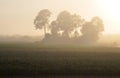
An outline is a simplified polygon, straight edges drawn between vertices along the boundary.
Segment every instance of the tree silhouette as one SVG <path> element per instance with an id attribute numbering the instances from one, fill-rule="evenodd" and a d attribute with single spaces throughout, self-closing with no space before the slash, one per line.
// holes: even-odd
<path id="1" fill-rule="evenodd" d="M 51 21 L 50 26 L 49 23 L 49 18 L 51 14 L 51 13 L 48 9 L 44 9 L 40 11 L 36 17 L 34 21 L 35 27 L 37 29 L 44 29 L 44 34 L 45 36 L 43 40 L 41 41 L 44 43 L 58 43 L 62 44 L 61 43 L 65 44 L 69 43 L 80 42 L 82 44 L 88 44 L 95 43 L 99 38 L 99 34 L 104 31 L 104 25 L 102 19 L 96 16 L 92 18 L 89 22 L 84 19 L 79 15 L 75 14 L 71 14 L 71 13 L 67 11 L 63 11 L 59 13 L 56 20 Z M 48 26 L 50 27 L 50 32 L 52 33 L 46 33 L 47 31 Z M 81 33 L 82 35 L 79 34 Z"/>
<path id="2" fill-rule="evenodd" d="M 93 17 L 91 21 L 93 25 L 95 25 L 98 30 L 98 32 L 103 32 L 104 30 L 104 25 L 102 19 L 96 16 L 94 17 Z"/>
<path id="3" fill-rule="evenodd" d="M 36 29 L 40 29 L 44 28 L 44 35 L 46 35 L 47 27 L 49 21 L 48 18 L 50 17 L 51 13 L 48 9 L 44 9 L 40 11 L 36 17 L 34 21 L 35 27 Z"/>
<path id="4" fill-rule="evenodd" d="M 57 37 L 59 36 L 58 31 L 59 33 L 59 29 L 57 21 L 52 21 L 50 26 L 51 30 L 51 32 L 52 36 Z"/>
<path id="5" fill-rule="evenodd" d="M 74 30 L 74 35 L 73 33 L 74 38 L 77 38 L 79 36 L 79 32 L 76 30 L 81 27 L 82 27 L 83 23 L 84 25 L 85 20 L 83 18 L 82 19 L 80 15 L 75 14 L 73 15 L 72 16 L 72 21 L 73 23 L 72 30 Z"/>
<path id="6" fill-rule="evenodd" d="M 68 38 L 69 38 L 70 33 L 77 28 L 81 26 L 84 20 L 81 18 L 82 17 L 76 14 L 72 15 L 73 14 L 69 14 L 71 13 L 67 11 L 63 11 L 61 12 L 60 12 L 57 18 L 58 26 L 63 32 L 63 37 Z"/>
<path id="7" fill-rule="evenodd" d="M 82 37 L 81 37 L 83 41 L 87 43 L 90 42 L 91 43 L 96 42 L 99 38 L 99 34 L 104 31 L 104 26 L 102 20 L 98 17 L 93 17 L 91 21 L 90 22 L 86 22 L 82 27 L 81 31 L 82 35 Z"/>
<path id="8" fill-rule="evenodd" d="M 67 11 L 63 11 L 61 12 L 60 12 L 57 18 L 58 25 L 61 30 L 64 31 L 63 34 L 64 37 L 69 38 L 69 33 L 71 32 L 69 32 L 71 28 L 72 24 L 72 19 L 71 14 Z"/>
<path id="9" fill-rule="evenodd" d="M 84 24 L 85 20 L 79 15 L 76 14 L 72 15 L 72 19 L 74 27 L 77 28 L 75 27 L 80 27 Z"/>

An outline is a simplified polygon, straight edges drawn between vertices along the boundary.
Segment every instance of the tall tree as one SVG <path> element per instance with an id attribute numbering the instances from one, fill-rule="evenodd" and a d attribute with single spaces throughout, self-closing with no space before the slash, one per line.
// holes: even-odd
<path id="1" fill-rule="evenodd" d="M 58 25 L 59 27 L 63 32 L 63 36 L 65 37 L 69 37 L 69 30 L 71 29 L 72 23 L 71 14 L 67 11 L 64 11 L 60 12 L 57 18 Z"/>
<path id="2" fill-rule="evenodd" d="M 100 18 L 96 16 L 92 18 L 91 23 L 97 27 L 98 31 L 99 32 L 103 32 L 104 31 L 104 27 L 103 20 Z"/>
<path id="3" fill-rule="evenodd" d="M 99 33 L 98 28 L 95 28 L 97 27 L 90 22 L 86 22 L 82 27 L 81 31 L 82 35 L 87 35 L 91 37 L 92 37 L 93 34 L 97 34 L 96 35 Z"/>
<path id="4" fill-rule="evenodd" d="M 58 25 L 61 30 L 63 31 L 63 35 L 64 37 L 68 37 L 69 39 L 69 34 L 72 33 L 70 32 L 76 29 L 76 28 L 82 25 L 83 20 L 80 16 L 76 14 L 72 15 L 70 12 L 66 11 L 61 11 L 63 12 L 60 12 L 57 18 Z"/>
<path id="5" fill-rule="evenodd" d="M 72 19 L 73 23 L 72 30 L 74 30 L 74 34 L 72 35 L 76 38 L 79 37 L 79 33 L 78 30 L 81 26 L 82 28 L 82 26 L 85 22 L 86 21 L 82 18 L 81 17 L 80 15 L 74 14 L 73 16 L 72 14 Z"/>
<path id="6" fill-rule="evenodd" d="M 81 39 L 82 37 L 85 42 L 90 42 L 91 43 L 96 42 L 99 38 L 99 34 L 104 31 L 104 26 L 102 21 L 103 20 L 98 17 L 93 17 L 91 21 L 89 22 L 87 22 L 83 25 L 81 31 L 82 35 Z"/>
<path id="7" fill-rule="evenodd" d="M 36 29 L 40 29 L 44 28 L 44 35 L 46 35 L 47 28 L 49 21 L 50 20 L 48 20 L 51 14 L 51 13 L 48 9 L 44 9 L 40 11 L 36 17 L 34 21 L 35 27 Z"/>
<path id="8" fill-rule="evenodd" d="M 76 14 L 72 15 L 72 19 L 74 27 L 80 27 L 84 24 L 85 20 L 79 15 Z"/>
<path id="9" fill-rule="evenodd" d="M 52 36 L 57 37 L 59 34 L 58 35 L 59 29 L 57 21 L 52 21 L 50 26 L 51 30 L 51 32 Z"/>

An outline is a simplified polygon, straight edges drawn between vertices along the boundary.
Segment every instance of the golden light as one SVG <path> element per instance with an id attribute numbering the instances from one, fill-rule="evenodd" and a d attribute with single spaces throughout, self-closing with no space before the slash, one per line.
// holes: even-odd
<path id="1" fill-rule="evenodd" d="M 113 34 L 119 34 L 120 32 L 120 8 L 119 10 L 120 6 L 120 0 L 96 0 L 98 5 L 103 13 L 104 15 L 104 17 L 107 21 L 107 23 L 105 27 L 106 31 L 107 32 Z"/>
<path id="2" fill-rule="evenodd" d="M 104 14 L 105 12 L 108 17 L 113 19 L 117 21 L 120 20 L 120 8 L 119 10 L 120 6 L 120 0 L 99 0 L 98 3 L 100 7 L 101 7 L 104 12 Z"/>

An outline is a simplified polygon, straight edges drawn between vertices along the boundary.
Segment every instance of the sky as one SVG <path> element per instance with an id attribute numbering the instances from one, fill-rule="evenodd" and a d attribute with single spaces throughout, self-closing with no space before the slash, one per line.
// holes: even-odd
<path id="1" fill-rule="evenodd" d="M 57 16 L 58 13 L 64 10 L 67 10 L 71 12 L 71 13 L 75 13 L 79 14 L 79 15 L 87 20 L 90 20 L 92 17 L 97 16 L 98 16 L 103 19 L 103 20 L 105 27 L 105 32 L 103 33 L 111 33 L 111 34 L 115 33 L 119 34 L 120 33 L 119 29 L 120 27 L 119 18 L 120 16 L 118 16 L 120 13 L 120 12 L 118 9 L 119 6 L 120 8 L 120 5 L 116 3 L 119 3 L 119 0 L 0 0 L 0 35 L 41 35 L 43 34 L 43 30 L 36 30 L 34 26 L 33 21 L 35 18 L 38 12 L 43 9 L 48 9 L 52 12 L 52 16 L 53 18 Z M 115 7 L 111 7 L 112 4 Z"/>

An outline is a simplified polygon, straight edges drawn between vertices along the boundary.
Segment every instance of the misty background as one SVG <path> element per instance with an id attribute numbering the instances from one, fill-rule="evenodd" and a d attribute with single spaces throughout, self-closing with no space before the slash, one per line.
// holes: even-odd
<path id="1" fill-rule="evenodd" d="M 56 15 L 63 10 L 67 10 L 71 12 L 74 12 L 80 15 L 84 18 L 88 20 L 90 20 L 90 18 L 94 16 L 98 16 L 102 18 L 104 22 L 105 26 L 105 34 L 116 33 L 120 32 L 117 26 L 120 25 L 117 21 L 112 19 L 113 18 L 107 15 L 109 14 L 105 13 L 104 9 L 100 3 L 101 0 L 0 0 L 0 10 L 1 8 L 0 17 L 0 35 L 28 35 L 32 36 L 34 35 L 36 36 L 41 35 L 43 34 L 42 30 L 41 33 L 38 29 L 37 32 L 34 27 L 33 20 L 34 20 L 37 13 L 42 9 L 48 9 L 53 12 L 51 19 L 55 19 Z"/>
<path id="2" fill-rule="evenodd" d="M 104 23 L 105 31 L 103 32 L 103 36 L 101 37 L 99 41 L 109 42 L 111 43 L 117 41 L 115 42 L 119 42 L 120 38 L 118 37 L 120 37 L 119 32 L 120 34 L 119 28 L 116 26 L 119 26 L 120 24 L 117 20 L 115 20 L 107 14 L 104 10 L 104 9 L 100 3 L 101 0 L 0 0 L 0 10 L 1 8 L 0 17 L 0 42 L 12 42 L 10 41 L 17 42 L 21 41 L 26 42 L 32 42 L 41 40 L 43 37 L 43 30 L 36 30 L 34 26 L 33 21 L 35 18 L 35 17 L 40 10 L 43 9 L 47 8 L 48 9 L 51 11 L 52 11 L 52 15 L 50 19 L 55 20 L 58 14 L 58 13 L 62 11 L 63 10 L 67 10 L 72 13 L 76 13 L 83 17 L 84 18 L 89 21 L 93 16 L 97 16 L 101 17 Z"/>

